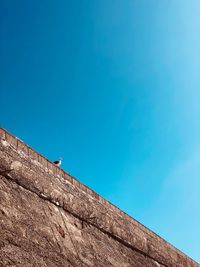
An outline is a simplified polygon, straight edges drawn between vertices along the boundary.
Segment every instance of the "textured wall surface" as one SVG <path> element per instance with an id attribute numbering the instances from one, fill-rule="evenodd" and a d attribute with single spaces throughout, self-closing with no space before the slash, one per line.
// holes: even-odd
<path id="1" fill-rule="evenodd" d="M 175 248 L 160 237 L 136 221 L 56 166 L 12 135 L 0 128 L 0 267 L 9 266 L 46 266 L 50 267 L 79 266 L 90 266 L 140 267 L 196 267 L 200 265 Z"/>

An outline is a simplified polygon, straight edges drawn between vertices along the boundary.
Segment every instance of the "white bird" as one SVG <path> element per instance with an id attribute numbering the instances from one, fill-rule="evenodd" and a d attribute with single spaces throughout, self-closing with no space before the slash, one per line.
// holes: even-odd
<path id="1" fill-rule="evenodd" d="M 62 158 L 57 159 L 59 160 L 54 161 L 54 164 L 58 166 L 59 167 L 60 166 L 62 162 Z"/>

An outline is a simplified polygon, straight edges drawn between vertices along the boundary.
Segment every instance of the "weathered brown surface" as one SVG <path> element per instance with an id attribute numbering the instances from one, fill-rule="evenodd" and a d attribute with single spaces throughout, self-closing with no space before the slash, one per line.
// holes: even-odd
<path id="1" fill-rule="evenodd" d="M 49 266 L 89 266 L 148 267 L 196 267 L 200 265 L 192 260 L 151 231 L 127 215 L 76 180 L 20 141 L 2 129 L 0 129 L 0 234 L 0 266 Z"/>

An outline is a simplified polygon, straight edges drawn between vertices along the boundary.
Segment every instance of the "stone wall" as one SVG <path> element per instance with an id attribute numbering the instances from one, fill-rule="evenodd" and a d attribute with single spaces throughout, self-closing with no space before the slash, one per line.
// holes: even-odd
<path id="1" fill-rule="evenodd" d="M 200 265 L 192 260 L 160 237 L 104 199 L 51 162 L 5 130 L 0 128 L 0 245 L 0 267 L 9 266 L 46 266 L 50 267 L 81 266 L 108 267 L 106 266 L 125 267 L 196 267 Z"/>

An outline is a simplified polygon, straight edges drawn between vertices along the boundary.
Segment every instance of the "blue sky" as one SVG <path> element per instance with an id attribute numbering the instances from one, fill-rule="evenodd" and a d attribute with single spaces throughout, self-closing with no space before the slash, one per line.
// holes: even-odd
<path id="1" fill-rule="evenodd" d="M 1 0 L 0 5 L 0 89 L 1 105 L 0 124 L 52 160 L 60 156 L 64 157 L 63 168 L 103 196 L 196 260 L 200 261 L 200 134 L 200 2 L 196 0 L 149 0 L 72 0 L 44 1 Z"/>

